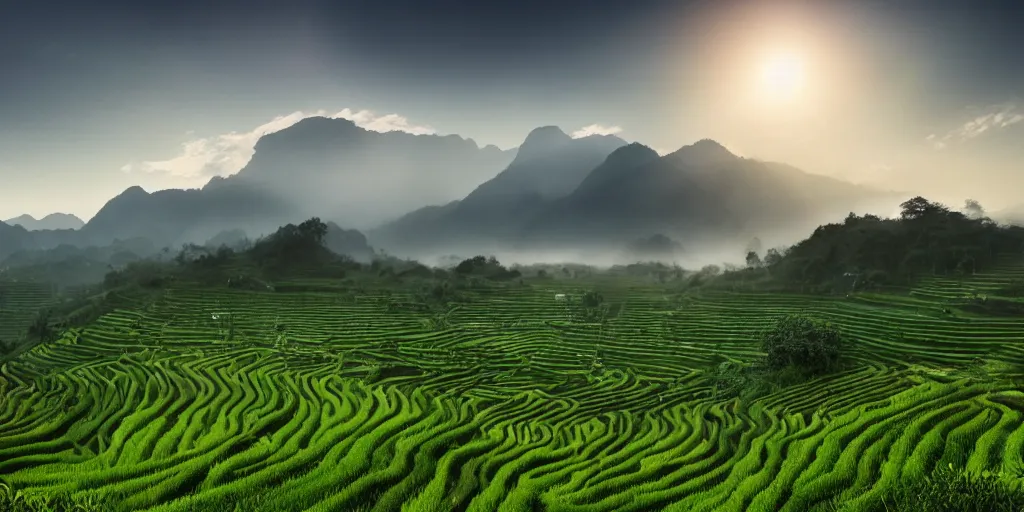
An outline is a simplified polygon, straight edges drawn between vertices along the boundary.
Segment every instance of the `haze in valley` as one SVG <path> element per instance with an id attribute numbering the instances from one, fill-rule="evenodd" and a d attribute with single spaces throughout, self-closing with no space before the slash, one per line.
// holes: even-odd
<path id="1" fill-rule="evenodd" d="M 610 263 L 635 257 L 628 248 L 658 234 L 679 245 L 675 259 L 694 265 L 736 257 L 755 238 L 766 247 L 794 243 L 823 222 L 840 220 L 850 212 L 890 215 L 912 194 L 960 208 L 969 197 L 1000 221 L 1024 217 L 1019 191 L 1024 189 L 1024 74 L 1020 11 L 1011 3 L 907 0 L 900 2 L 721 1 L 555 2 L 330 2 L 315 0 L 273 4 L 186 1 L 167 5 L 104 1 L 86 5 L 19 4 L 0 19 L 0 120 L 0 220 L 0 256 L 67 245 L 103 247 L 144 238 L 145 252 L 216 239 L 232 232 L 252 238 L 315 216 L 366 236 L 368 245 L 399 255 L 435 261 L 448 255 L 495 254 L 514 261 L 567 260 Z"/>

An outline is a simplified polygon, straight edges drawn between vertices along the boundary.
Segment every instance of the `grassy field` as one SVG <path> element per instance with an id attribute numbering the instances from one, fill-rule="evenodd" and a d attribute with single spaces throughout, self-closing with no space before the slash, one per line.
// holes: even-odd
<path id="1" fill-rule="evenodd" d="M 888 491 L 951 464 L 960 472 L 1001 472 L 1007 482 L 1024 478 L 1024 396 L 1020 383 L 1024 360 L 1024 317 L 974 314 L 954 307 L 966 294 L 989 293 L 1024 276 L 1024 266 L 1009 261 L 990 272 L 961 280 L 930 279 L 907 295 L 861 294 L 835 297 L 719 292 L 679 295 L 666 286 L 623 281 L 537 281 L 472 291 L 472 300 L 445 313 L 420 313 L 401 292 L 373 289 L 356 294 L 322 281 L 317 292 L 252 292 L 176 286 L 154 305 L 117 311 L 3 364 L 0 370 L 0 479 L 26 496 L 61 496 L 106 510 L 203 511 L 261 510 L 472 511 L 737 511 L 876 510 Z M 848 370 L 747 400 L 717 396 L 708 372 L 723 360 L 748 361 L 759 356 L 755 333 L 770 321 L 785 313 L 804 313 L 836 323 L 851 343 Z M 574 321 L 554 295 L 584 288 L 599 290 L 616 313 L 603 324 Z M 44 300 L 25 291 L 20 301 Z"/>

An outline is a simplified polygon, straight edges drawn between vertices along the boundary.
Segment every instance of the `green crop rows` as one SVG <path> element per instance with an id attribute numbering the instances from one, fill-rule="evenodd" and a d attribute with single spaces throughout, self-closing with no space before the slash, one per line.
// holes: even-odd
<path id="1" fill-rule="evenodd" d="M 570 321 L 552 295 L 573 290 L 556 282 L 476 292 L 473 300 L 439 316 L 401 307 L 403 297 L 394 293 L 264 293 L 178 287 L 150 307 L 116 311 L 52 344 L 40 345 L 0 368 L 0 478 L 23 493 L 91 499 L 115 510 L 195 511 L 266 510 L 478 511 L 829 510 L 839 502 L 853 510 L 870 510 L 891 486 L 949 464 L 974 472 L 999 471 L 1016 480 L 1024 466 L 1024 395 L 1017 384 L 1024 359 L 1024 318 L 945 313 L 946 302 L 972 290 L 984 292 L 1024 276 L 1024 267 L 1010 265 L 964 281 L 930 280 L 909 296 L 867 294 L 832 298 L 776 294 L 708 293 L 678 298 L 663 287 L 621 284 L 602 288 L 605 300 L 622 308 L 603 325 Z M 746 362 L 759 354 L 752 335 L 775 316 L 796 311 L 837 323 L 852 342 L 850 370 L 747 401 L 716 398 L 705 372 L 723 358 Z M 964 368 L 981 368 L 997 377 L 980 379 Z"/>
<path id="2" fill-rule="evenodd" d="M 25 331 L 35 318 L 40 309 L 52 304 L 55 298 L 53 287 L 47 283 L 8 281 L 0 281 L 0 341 L 8 341 L 12 342 L 24 335 Z"/>

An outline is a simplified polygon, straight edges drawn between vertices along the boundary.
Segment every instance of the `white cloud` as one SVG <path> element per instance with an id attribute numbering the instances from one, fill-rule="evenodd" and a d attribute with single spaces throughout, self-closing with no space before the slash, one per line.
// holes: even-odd
<path id="1" fill-rule="evenodd" d="M 1017 104 L 1009 103 L 1010 104 L 997 105 L 986 108 L 983 112 L 968 120 L 958 127 L 941 136 L 930 134 L 925 140 L 936 150 L 944 149 L 954 142 L 962 142 L 979 137 L 986 133 L 1008 127 L 1024 121 L 1024 114 L 1018 112 Z"/>
<path id="2" fill-rule="evenodd" d="M 165 173 L 184 178 L 223 176 L 236 173 L 246 165 L 252 156 L 255 143 L 264 135 L 285 129 L 306 118 L 318 116 L 347 119 L 364 129 L 380 132 L 400 131 L 416 134 L 434 134 L 435 130 L 428 126 L 413 125 L 404 117 L 395 113 L 380 115 L 368 110 L 354 111 L 347 108 L 332 114 L 322 110 L 311 112 L 297 111 L 287 115 L 277 117 L 247 132 L 233 132 L 205 138 L 193 138 L 182 144 L 179 154 L 169 159 L 137 162 L 127 164 L 120 169 L 125 172 Z"/>
<path id="3" fill-rule="evenodd" d="M 622 128 L 618 126 L 606 126 L 598 124 L 591 124 L 574 131 L 571 136 L 575 139 L 594 135 L 613 135 L 622 132 Z"/>

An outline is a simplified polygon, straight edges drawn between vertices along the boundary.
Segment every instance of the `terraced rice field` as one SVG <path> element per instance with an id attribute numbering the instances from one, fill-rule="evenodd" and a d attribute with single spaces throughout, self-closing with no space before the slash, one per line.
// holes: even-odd
<path id="1" fill-rule="evenodd" d="M 24 336 L 26 330 L 36 317 L 39 310 L 54 303 L 55 297 L 55 288 L 48 283 L 8 281 L 0 281 L 0 340 L 12 342 Z"/>
<path id="2" fill-rule="evenodd" d="M 178 288 L 150 307 L 115 312 L 53 344 L 41 346 L 0 367 L 0 478 L 26 493 L 90 498 L 113 510 L 196 511 L 265 510 L 470 511 L 831 510 L 838 502 L 852 510 L 871 510 L 896 481 L 923 477 L 935 466 L 950 464 L 970 471 L 1001 470 L 1015 480 L 1024 468 L 1024 394 L 1019 383 L 1024 354 L 1024 318 L 942 313 L 947 294 L 963 287 L 1019 279 L 1024 269 L 1010 265 L 964 283 L 932 280 L 911 296 L 861 295 L 831 298 L 790 295 L 716 293 L 680 298 L 657 286 L 603 286 L 601 293 L 621 310 L 603 326 L 569 321 L 553 294 L 574 291 L 558 282 L 484 291 L 446 315 L 428 315 L 393 305 L 401 296 L 383 294 L 256 292 Z M 747 402 L 717 398 L 704 372 L 722 357 L 743 361 L 758 356 L 753 334 L 773 318 L 794 311 L 835 321 L 852 342 L 850 370 Z M 984 359 L 995 378 L 979 379 L 960 369 Z"/>

